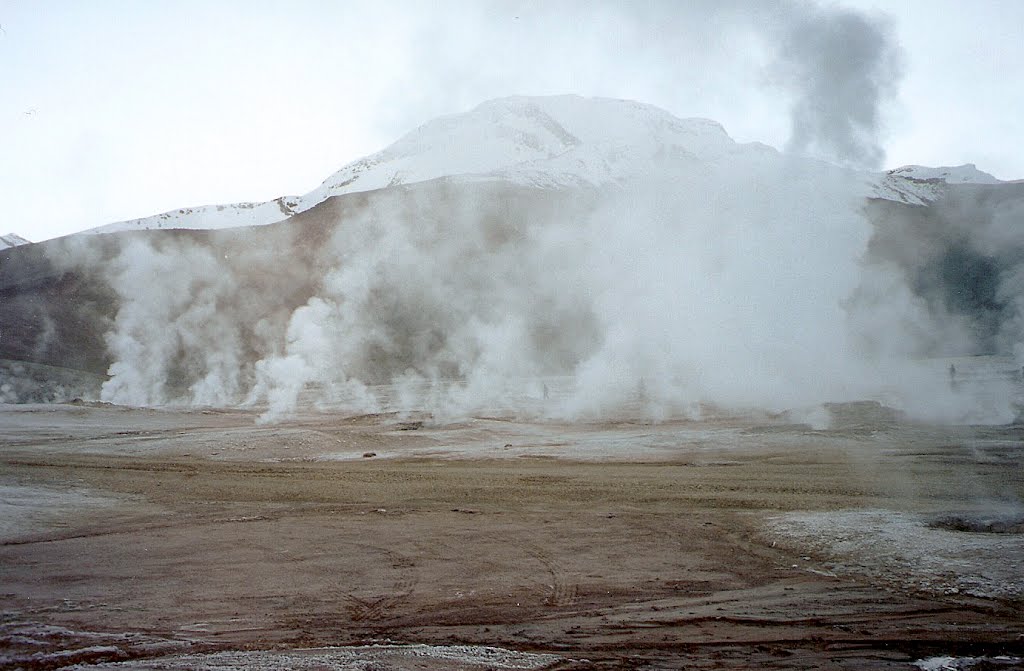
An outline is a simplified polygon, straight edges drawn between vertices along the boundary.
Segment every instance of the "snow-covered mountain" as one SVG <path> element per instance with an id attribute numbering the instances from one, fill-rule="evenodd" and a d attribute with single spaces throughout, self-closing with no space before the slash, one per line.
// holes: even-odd
<path id="1" fill-rule="evenodd" d="M 443 177 L 462 182 L 503 181 L 522 186 L 557 189 L 585 186 L 605 188 L 657 167 L 680 163 L 713 163 L 746 155 L 752 162 L 778 157 L 778 151 L 761 143 L 736 143 L 717 122 L 699 118 L 680 119 L 657 107 L 632 101 L 567 95 L 544 97 L 510 97 L 488 101 L 465 113 L 440 117 L 414 130 L 383 150 L 344 166 L 307 195 L 281 197 L 268 202 L 190 207 L 91 229 L 90 234 L 128 230 L 187 228 L 211 229 L 271 224 L 305 211 L 333 196 L 431 180 Z M 932 169 L 910 166 L 885 173 L 855 173 L 867 196 L 917 204 L 933 201 L 944 188 L 937 177 L 952 182 L 995 180 L 971 166 Z"/>
<path id="2" fill-rule="evenodd" d="M 5 249 L 31 243 L 30 241 L 22 237 L 12 233 L 4 235 L 0 235 L 0 249 Z"/>
<path id="3" fill-rule="evenodd" d="M 735 143 L 717 122 L 699 118 L 680 119 L 654 106 L 629 101 L 571 96 L 515 97 L 489 101 L 464 114 L 441 117 L 418 128 L 384 150 L 344 167 L 306 197 L 316 200 L 342 193 L 371 190 L 396 184 L 419 182 L 445 176 L 504 179 L 523 185 L 556 188 L 581 185 L 602 186 L 628 177 L 655 160 L 669 158 L 712 161 L 726 153 L 752 149 Z M 757 144 L 754 151 L 773 150 Z"/>

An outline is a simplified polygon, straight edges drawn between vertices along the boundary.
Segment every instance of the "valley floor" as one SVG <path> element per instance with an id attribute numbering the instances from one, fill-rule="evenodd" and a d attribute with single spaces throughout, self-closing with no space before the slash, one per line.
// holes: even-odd
<path id="1" fill-rule="evenodd" d="M 899 423 L 868 404 L 835 409 L 831 428 L 823 431 L 769 417 L 710 416 L 699 422 L 568 424 L 487 418 L 436 426 L 428 418 L 383 415 L 348 418 L 312 412 L 279 424 L 258 426 L 248 411 L 150 410 L 82 405 L 0 405 L 0 669 L 107 668 L 132 669 L 550 669 L 688 668 L 872 669 L 967 668 L 971 658 L 984 658 L 985 668 L 1021 668 L 1024 644 L 1024 427 L 948 427 Z"/>

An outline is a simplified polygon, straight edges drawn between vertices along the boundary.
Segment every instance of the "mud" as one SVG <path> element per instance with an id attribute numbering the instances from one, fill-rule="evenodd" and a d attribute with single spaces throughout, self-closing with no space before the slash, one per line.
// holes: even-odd
<path id="1" fill-rule="evenodd" d="M 778 417 L 707 415 L 699 422 L 564 424 L 491 417 L 446 424 L 415 416 L 342 417 L 312 410 L 284 424 L 256 425 L 256 411 L 148 410 L 82 404 L 0 406 L 0 604 L 0 668 L 273 668 L 370 669 L 459 668 L 914 669 L 931 659 L 987 659 L 1016 664 L 1024 654 L 1024 534 L 971 533 L 933 525 L 938 519 L 1016 519 L 1024 491 L 1024 427 L 947 427 L 848 416 L 871 408 L 843 407 L 831 429 L 819 430 Z"/>

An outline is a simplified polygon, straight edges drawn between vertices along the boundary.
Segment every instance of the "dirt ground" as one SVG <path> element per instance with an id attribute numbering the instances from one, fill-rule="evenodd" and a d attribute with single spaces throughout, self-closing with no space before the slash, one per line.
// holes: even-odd
<path id="1" fill-rule="evenodd" d="M 831 429 L 821 430 L 766 416 L 709 416 L 698 422 L 579 424 L 479 418 L 439 426 L 428 418 L 385 415 L 346 418 L 315 411 L 276 425 L 258 425 L 249 411 L 144 410 L 82 404 L 0 406 L 0 669 L 80 668 L 553 669 L 914 669 L 921 660 L 945 656 L 981 659 L 974 668 L 1021 668 L 1024 655 L 1024 535 L 1012 531 L 1015 519 L 1024 519 L 1024 427 L 949 427 L 900 423 L 872 405 L 832 408 Z M 935 523 L 951 516 L 965 520 L 1004 519 L 1003 526 L 966 530 Z"/>

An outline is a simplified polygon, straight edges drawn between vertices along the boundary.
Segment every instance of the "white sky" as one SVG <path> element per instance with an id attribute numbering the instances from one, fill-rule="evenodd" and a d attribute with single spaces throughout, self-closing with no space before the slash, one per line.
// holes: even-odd
<path id="1" fill-rule="evenodd" d="M 692 2 L 371 2 L 224 0 L 177 0 L 173 2 L 0 0 L 0 233 L 14 232 L 35 241 L 185 206 L 263 200 L 308 192 L 344 164 L 380 149 L 433 116 L 464 111 L 494 96 L 572 93 L 634 99 L 661 106 L 678 116 L 713 117 L 738 141 L 761 141 L 781 149 L 789 134 L 788 101 L 766 73 L 770 47 L 746 28 L 726 22 L 712 0 Z M 1019 73 L 1024 62 L 1024 1 L 848 0 L 839 4 L 889 14 L 904 52 L 905 75 L 898 98 L 886 109 L 887 168 L 907 164 L 954 165 L 970 162 L 1002 179 L 1024 178 L 1024 80 Z"/>

